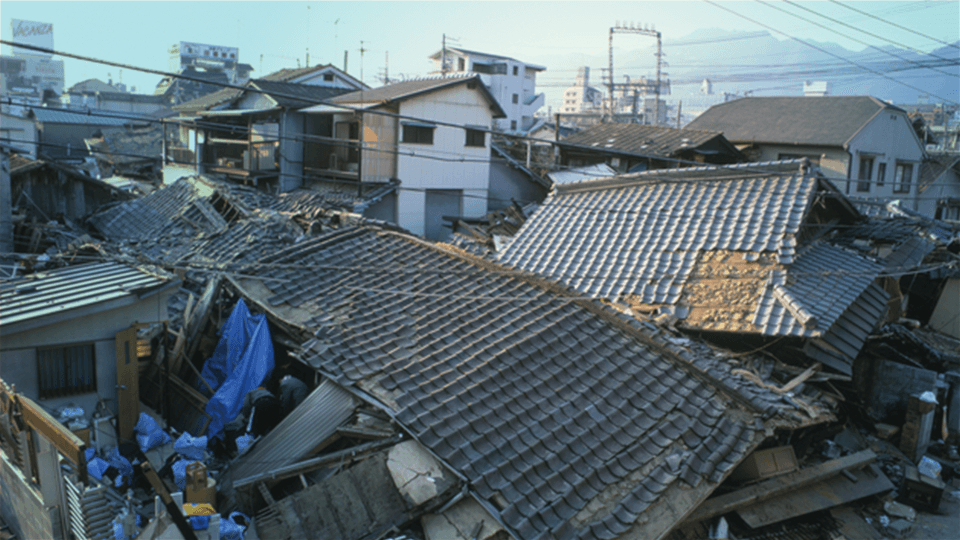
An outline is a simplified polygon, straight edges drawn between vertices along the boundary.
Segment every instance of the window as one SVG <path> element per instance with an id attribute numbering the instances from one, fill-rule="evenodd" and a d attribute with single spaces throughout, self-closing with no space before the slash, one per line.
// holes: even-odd
<path id="1" fill-rule="evenodd" d="M 323 75 L 323 80 L 329 82 L 333 81 L 334 80 L 334 76 L 332 73 L 328 73 Z"/>
<path id="2" fill-rule="evenodd" d="M 41 349 L 37 350 L 38 364 L 39 397 L 43 399 L 54 398 L 96 392 L 96 377 L 94 345 L 90 344 Z"/>
<path id="3" fill-rule="evenodd" d="M 857 190 L 859 192 L 870 192 L 870 184 L 874 159 L 871 157 L 861 157 L 859 166 Z"/>
<path id="4" fill-rule="evenodd" d="M 419 124 L 404 124 L 403 129 L 402 142 L 405 143 L 423 144 L 432 145 L 433 143 L 433 135 L 435 126 L 430 126 Z"/>
<path id="5" fill-rule="evenodd" d="M 519 95 L 515 93 L 515 94 L 512 95 L 512 103 L 515 104 L 519 103 Z"/>
<path id="6" fill-rule="evenodd" d="M 463 58 L 458 58 L 458 71 L 465 71 L 465 59 Z"/>
<path id="7" fill-rule="evenodd" d="M 465 146 L 470 147 L 485 147 L 485 137 L 486 133 L 484 131 L 473 129 L 468 128 L 466 131 L 466 137 Z"/>
<path id="8" fill-rule="evenodd" d="M 885 180 L 886 162 L 882 162 L 878 164 L 878 171 L 876 183 L 877 187 L 881 187 L 884 186 Z"/>
<path id="9" fill-rule="evenodd" d="M 513 75 L 516 76 L 518 75 L 518 66 L 513 66 Z"/>
<path id="10" fill-rule="evenodd" d="M 510 123 L 510 129 L 512 130 L 516 130 L 517 128 L 517 122 L 516 120 L 512 120 Z"/>
<path id="11" fill-rule="evenodd" d="M 912 174 L 912 164 L 898 163 L 896 165 L 894 183 L 894 193 L 909 193 L 911 188 Z"/>

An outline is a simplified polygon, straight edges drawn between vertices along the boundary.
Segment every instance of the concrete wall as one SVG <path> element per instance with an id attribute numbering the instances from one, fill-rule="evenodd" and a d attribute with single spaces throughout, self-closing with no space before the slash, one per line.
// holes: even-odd
<path id="1" fill-rule="evenodd" d="M 463 191 L 462 212 L 469 217 L 486 214 L 490 174 L 490 136 L 483 147 L 465 147 L 466 135 L 463 129 L 439 125 L 434 131 L 433 145 L 399 143 L 397 175 L 401 182 L 401 190 L 398 197 L 398 224 L 418 235 L 424 235 L 425 203 L 425 189 L 458 189 Z M 479 92 L 461 85 L 402 103 L 399 113 L 403 116 L 431 119 L 462 125 L 489 126 L 492 118 L 489 104 Z M 458 162 L 461 157 L 474 161 Z"/>
<path id="2" fill-rule="evenodd" d="M 82 316 L 15 334 L 4 333 L 0 346 L 0 355 L 2 359 L 2 378 L 8 384 L 15 385 L 18 392 L 34 400 L 50 412 L 69 404 L 83 408 L 88 420 L 94 411 L 100 397 L 104 398 L 113 414 L 117 414 L 116 333 L 128 327 L 135 322 L 143 323 L 161 321 L 167 318 L 166 305 L 169 294 L 156 294 L 134 304 L 116 308 L 90 316 Z M 39 399 L 39 389 L 36 348 L 85 343 L 95 343 L 97 392 L 43 400 Z"/>
<path id="3" fill-rule="evenodd" d="M 18 150 L 21 154 L 32 158 L 36 158 L 38 135 L 36 124 L 32 120 L 11 115 L 3 114 L 0 120 L 0 137 L 11 140 L 6 142 Z"/>
<path id="4" fill-rule="evenodd" d="M 56 537 L 51 513 L 47 511 L 39 492 L 23 475 L 21 471 L 9 461 L 6 453 L 0 450 L 0 514 L 6 524 L 10 526 L 17 538 L 28 539 L 51 539 Z"/>
<path id="5" fill-rule="evenodd" d="M 928 323 L 928 326 L 956 339 L 960 339 L 960 278 L 951 278 L 946 283 L 941 293 L 940 297 Z"/>
<path id="6" fill-rule="evenodd" d="M 903 424 L 906 412 L 908 397 L 927 391 L 935 391 L 937 372 L 918 368 L 886 360 L 872 361 L 869 386 L 867 390 L 868 394 L 868 412 L 875 417 L 886 423 L 898 426 Z"/>

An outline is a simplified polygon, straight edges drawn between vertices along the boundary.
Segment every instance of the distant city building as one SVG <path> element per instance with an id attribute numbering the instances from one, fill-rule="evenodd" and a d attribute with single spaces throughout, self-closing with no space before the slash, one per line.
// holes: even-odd
<path id="1" fill-rule="evenodd" d="M 239 62 L 239 49 L 235 47 L 228 47 L 188 42 L 181 42 L 172 46 L 170 50 L 170 71 L 189 78 L 166 77 L 158 84 L 154 95 L 164 95 L 169 106 L 179 104 L 219 90 L 225 84 L 242 85 L 248 81 L 253 70 L 251 65 Z"/>
<path id="2" fill-rule="evenodd" d="M 564 92 L 563 99 L 559 112 L 563 114 L 576 114 L 595 113 L 600 111 L 602 107 L 603 93 L 589 84 L 589 77 L 590 71 L 588 66 L 579 67 L 576 82 Z"/>
<path id="3" fill-rule="evenodd" d="M 809 97 L 821 97 L 829 94 L 829 85 L 827 81 L 805 81 L 803 85 L 803 95 Z"/>
<path id="4" fill-rule="evenodd" d="M 711 95 L 714 93 L 712 83 L 710 80 L 705 78 L 702 82 L 700 88 L 700 93 L 706 95 Z"/>
<path id="5" fill-rule="evenodd" d="M 12 50 L 12 56 L 0 56 L 0 94 L 4 99 L 2 110 L 10 114 L 23 115 L 30 106 L 41 106 L 45 103 L 56 103 L 64 88 L 64 72 L 63 61 L 52 59 L 51 54 L 14 46 Z M 47 23 L 11 19 L 12 42 L 52 50 L 53 46 L 53 24 Z"/>
<path id="6" fill-rule="evenodd" d="M 475 73 L 481 75 L 481 79 L 498 102 L 507 116 L 503 118 L 494 119 L 494 129 L 501 131 L 526 131 L 535 124 L 534 114 L 545 103 L 545 95 L 536 93 L 536 76 L 538 72 L 545 71 L 546 67 L 525 63 L 512 58 L 451 47 L 448 47 L 428 57 L 438 65 L 432 75 Z"/>

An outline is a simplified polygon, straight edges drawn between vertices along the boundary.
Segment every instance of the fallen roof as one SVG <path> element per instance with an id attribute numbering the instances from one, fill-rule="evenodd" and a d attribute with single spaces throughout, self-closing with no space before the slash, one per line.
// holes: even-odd
<path id="1" fill-rule="evenodd" d="M 823 337 L 884 268 L 865 257 L 822 241 L 798 248 L 799 238 L 822 232 L 812 216 L 815 202 L 842 198 L 828 182 L 799 170 L 786 172 L 772 164 L 755 164 L 732 167 L 676 169 L 559 185 L 500 254 L 501 263 L 554 279 L 587 295 L 624 303 L 642 311 L 670 306 L 685 328 L 772 336 Z M 852 220 L 857 214 L 841 203 L 822 219 Z"/>
<path id="2" fill-rule="evenodd" d="M 405 235 L 362 229 L 348 229 L 296 245 L 260 261 L 259 278 L 236 278 L 240 288 L 276 314 L 299 317 L 318 336 L 303 346 L 302 358 L 331 379 L 390 410 L 413 436 L 468 480 L 478 497 L 520 538 L 614 537 L 629 531 L 639 537 L 659 538 L 700 502 L 763 437 L 751 412 L 759 409 L 726 386 L 646 336 L 643 324 L 589 301 L 567 298 L 553 285 L 538 286 L 493 268 Z"/>
<path id="3" fill-rule="evenodd" d="M 592 165 L 551 172 L 547 174 L 548 178 L 555 184 L 564 184 L 590 180 L 602 177 L 611 177 L 616 176 L 617 172 L 605 163 Z"/>
<path id="4" fill-rule="evenodd" d="M 6 334 L 42 325 L 44 318 L 127 297 L 138 297 L 169 284 L 178 283 L 175 278 L 159 270 L 149 270 L 110 262 L 78 265 L 47 271 L 39 272 L 17 279 L 0 283 L 0 324 Z"/>
<path id="5" fill-rule="evenodd" d="M 770 143 L 801 144 L 821 146 L 843 146 L 870 120 L 883 109 L 902 111 L 871 96 L 821 96 L 817 97 L 746 97 L 714 105 L 687 125 L 688 129 L 721 132 L 732 143 Z"/>
<path id="6" fill-rule="evenodd" d="M 673 157 L 684 151 L 692 150 L 712 142 L 718 142 L 725 145 L 732 154 L 740 154 L 719 132 L 682 129 L 649 125 L 618 123 L 607 123 L 593 126 L 567 137 L 562 141 L 562 145 L 575 145 L 613 152 L 647 156 Z"/>

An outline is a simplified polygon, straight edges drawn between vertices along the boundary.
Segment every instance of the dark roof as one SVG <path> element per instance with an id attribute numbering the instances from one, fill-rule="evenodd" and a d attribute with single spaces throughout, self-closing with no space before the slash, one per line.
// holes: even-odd
<path id="1" fill-rule="evenodd" d="M 731 153 L 739 153 L 719 132 L 701 131 L 689 129 L 679 129 L 649 125 L 618 123 L 607 123 L 590 127 L 582 131 L 570 135 L 563 140 L 562 144 L 585 146 L 607 151 L 646 156 L 674 157 L 684 151 L 695 149 L 709 142 L 722 141 Z"/>
<path id="2" fill-rule="evenodd" d="M 745 97 L 713 106 L 687 125 L 688 129 L 722 132 L 727 139 L 735 144 L 748 143 L 775 143 L 826 146 L 843 146 L 871 119 L 883 109 L 902 110 L 870 96 L 825 96 L 821 97 Z"/>
<path id="3" fill-rule="evenodd" d="M 284 68 L 264 76 L 260 80 L 283 82 L 288 82 L 292 80 L 321 70 L 331 66 L 330 63 L 326 65 L 318 65 L 310 67 L 300 68 Z"/>
<path id="4" fill-rule="evenodd" d="M 145 116 L 138 120 L 139 115 L 132 113 L 119 113 L 101 110 L 79 109 L 75 111 L 69 111 L 61 109 L 49 109 L 36 107 L 31 109 L 30 115 L 34 117 L 38 123 L 42 123 L 111 126 L 120 126 L 141 123 L 147 123 L 152 120 Z"/>
<path id="5" fill-rule="evenodd" d="M 688 329 L 813 338 L 822 337 L 882 270 L 882 266 L 856 253 L 823 243 L 798 247 L 815 200 L 841 198 L 828 182 L 799 170 L 780 172 L 770 164 L 745 164 L 741 166 L 666 170 L 560 185 L 499 255 L 501 263 L 552 278 L 592 297 L 625 303 L 641 311 L 669 307 Z M 856 213 L 850 209 L 832 215 L 851 222 Z"/>
<path id="6" fill-rule="evenodd" d="M 659 537 L 674 524 L 668 520 L 656 520 L 664 530 L 646 530 L 653 515 L 669 504 L 679 517 L 692 510 L 763 437 L 751 417 L 728 414 L 734 405 L 727 387 L 686 364 L 688 360 L 654 344 L 641 323 L 594 303 L 576 299 L 507 274 L 485 270 L 480 263 L 408 236 L 367 229 L 348 229 L 293 246 L 258 262 L 259 278 L 237 278 L 242 289 L 267 288 L 261 300 L 286 314 L 299 310 L 313 316 L 303 323 L 318 337 L 305 343 L 300 357 L 340 385 L 359 388 L 393 410 L 398 421 L 424 445 L 462 475 L 480 497 L 498 506 L 503 522 L 521 538 L 615 537 L 633 528 L 636 537 Z"/>
<path id="7" fill-rule="evenodd" d="M 399 102 L 436 91 L 470 83 L 475 83 L 477 88 L 486 98 L 494 111 L 494 118 L 502 118 L 506 116 L 496 99 L 491 94 L 478 75 L 464 76 L 420 79 L 401 82 L 361 91 L 356 91 L 342 95 L 330 100 L 335 103 L 350 104 L 390 103 Z"/>
<path id="8" fill-rule="evenodd" d="M 250 82 L 248 86 L 261 90 L 283 108 L 302 108 L 317 104 L 348 92 L 347 89 L 264 80 L 255 80 Z"/>
<path id="9" fill-rule="evenodd" d="M 176 105 L 172 109 L 176 111 L 189 112 L 204 110 L 208 110 L 213 107 L 220 104 L 225 103 L 239 96 L 243 91 L 233 88 L 223 88 L 216 91 L 186 102 Z"/>

